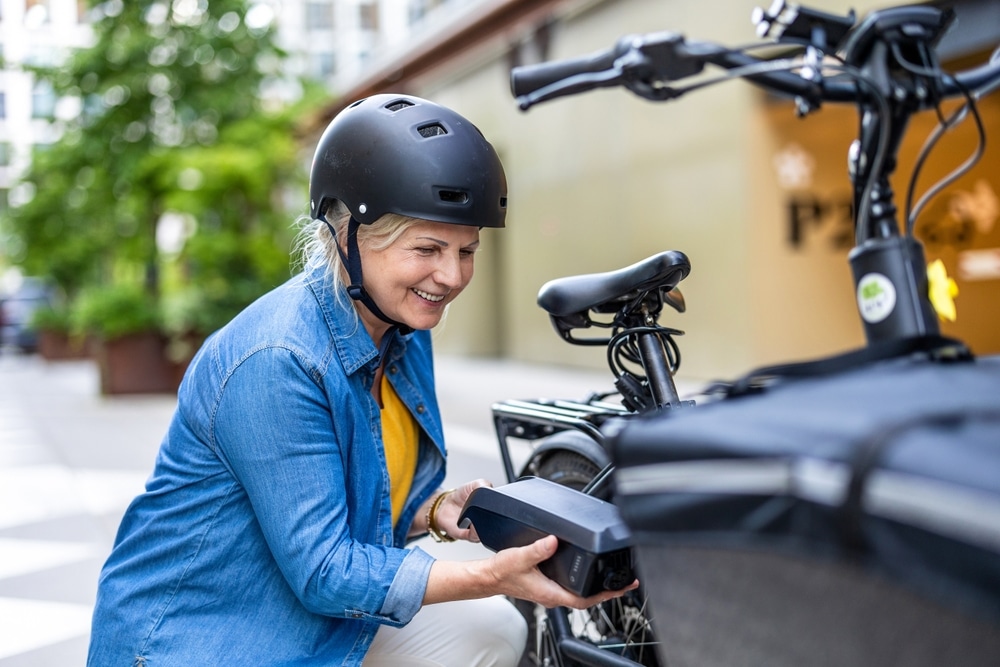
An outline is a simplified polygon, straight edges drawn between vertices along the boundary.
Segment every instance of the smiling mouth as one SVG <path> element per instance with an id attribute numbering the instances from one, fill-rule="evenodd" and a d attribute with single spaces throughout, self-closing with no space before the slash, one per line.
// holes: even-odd
<path id="1" fill-rule="evenodd" d="M 426 300 L 433 302 L 440 302 L 445 298 L 444 295 L 435 295 L 416 289 L 411 290 L 420 297 Z"/>

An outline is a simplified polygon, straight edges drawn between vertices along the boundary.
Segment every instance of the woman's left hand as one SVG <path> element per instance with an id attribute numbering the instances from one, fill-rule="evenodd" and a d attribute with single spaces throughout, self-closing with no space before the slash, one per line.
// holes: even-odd
<path id="1" fill-rule="evenodd" d="M 484 479 L 477 479 L 462 485 L 449 493 L 441 503 L 435 515 L 435 522 L 438 528 L 454 538 L 478 543 L 480 540 L 473 527 L 464 530 L 458 526 L 459 517 L 466 502 L 474 490 L 483 487 L 492 487 L 491 483 Z"/>

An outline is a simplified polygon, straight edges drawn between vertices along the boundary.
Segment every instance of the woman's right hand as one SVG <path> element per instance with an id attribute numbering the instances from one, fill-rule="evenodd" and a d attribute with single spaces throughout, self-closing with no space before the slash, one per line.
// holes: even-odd
<path id="1" fill-rule="evenodd" d="M 539 569 L 539 564 L 554 555 L 558 545 L 557 537 L 549 535 L 523 547 L 514 547 L 502 550 L 486 559 L 467 561 L 453 561 L 437 560 L 432 564 L 423 602 L 427 604 L 502 595 L 530 601 L 548 607 L 562 606 L 583 609 L 622 595 L 638 586 L 637 580 L 625 588 L 617 591 L 605 591 L 586 598 L 574 594 L 547 577 Z"/>
<path id="2" fill-rule="evenodd" d="M 633 581 L 627 588 L 616 591 L 605 591 L 586 598 L 574 594 L 543 574 L 537 565 L 553 556 L 558 546 L 557 537 L 549 535 L 526 546 L 503 549 L 485 561 L 491 574 L 497 583 L 499 593 L 550 607 L 562 606 L 583 609 L 622 595 L 638 586 L 638 580 Z"/>

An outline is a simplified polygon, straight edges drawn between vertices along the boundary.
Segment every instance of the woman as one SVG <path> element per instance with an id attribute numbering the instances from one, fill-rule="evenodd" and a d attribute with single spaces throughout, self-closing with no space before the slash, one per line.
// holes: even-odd
<path id="1" fill-rule="evenodd" d="M 244 665 L 516 665 L 525 640 L 525 624 L 502 595 L 549 605 L 588 607 L 614 593 L 581 600 L 542 575 L 536 566 L 557 548 L 554 536 L 471 563 L 436 560 L 407 541 L 428 533 L 440 540 L 477 539 L 473 531 L 460 529 L 456 520 L 467 497 L 483 480 L 444 492 L 445 452 L 435 393 L 429 331 L 471 279 L 480 228 L 504 226 L 507 182 L 494 149 L 465 118 L 426 100 L 402 95 L 378 95 L 356 103 L 335 117 L 320 140 L 311 169 L 311 216 L 304 272 L 258 300 L 208 340 L 193 361 L 179 391 L 177 407 L 146 488 L 125 513 L 114 548 L 101 574 L 90 649 L 89 665 L 189 666 L 220 663 Z"/>

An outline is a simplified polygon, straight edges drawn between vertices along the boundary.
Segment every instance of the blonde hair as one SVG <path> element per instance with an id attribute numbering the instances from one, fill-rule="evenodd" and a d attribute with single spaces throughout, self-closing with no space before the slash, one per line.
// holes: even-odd
<path id="1" fill-rule="evenodd" d="M 302 269 L 324 264 L 333 282 L 337 299 L 342 301 L 345 269 L 337 248 L 337 242 L 346 249 L 348 223 L 351 216 L 350 211 L 340 201 L 332 200 L 323 213 L 329 224 L 319 219 L 304 218 L 304 223 L 297 235 L 294 249 L 299 259 L 298 264 Z M 417 223 L 419 219 L 387 212 L 373 223 L 359 225 L 357 236 L 359 249 L 382 250 L 394 243 L 408 228 Z"/>

